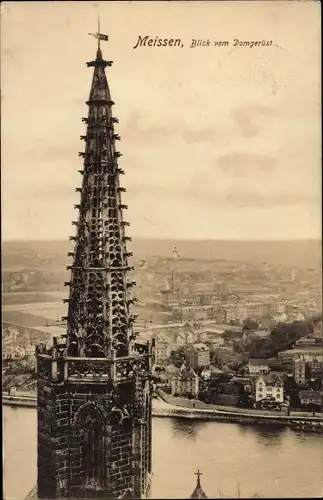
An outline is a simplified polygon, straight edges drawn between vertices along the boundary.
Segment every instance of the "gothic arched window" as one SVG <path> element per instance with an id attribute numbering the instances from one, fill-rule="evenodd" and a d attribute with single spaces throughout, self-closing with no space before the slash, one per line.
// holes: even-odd
<path id="1" fill-rule="evenodd" d="M 74 421 L 79 431 L 79 463 L 82 464 L 82 473 L 81 484 L 86 489 L 99 491 L 104 487 L 106 470 L 105 469 L 105 416 L 103 411 L 99 406 L 94 403 L 86 403 L 77 413 Z"/>

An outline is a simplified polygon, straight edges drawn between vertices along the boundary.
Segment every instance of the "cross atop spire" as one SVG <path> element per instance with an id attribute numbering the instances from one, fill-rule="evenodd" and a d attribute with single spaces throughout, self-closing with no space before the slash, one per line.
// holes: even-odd
<path id="1" fill-rule="evenodd" d="M 195 474 L 197 477 L 197 485 L 200 485 L 200 476 L 204 474 L 199 471 L 199 470 L 199 468 Z"/>
<path id="2" fill-rule="evenodd" d="M 202 474 L 198 469 L 196 473 L 194 473 L 197 477 L 197 483 L 195 488 L 191 496 L 189 497 L 192 499 L 207 499 L 207 496 L 203 490 L 201 486 L 200 477 Z"/>

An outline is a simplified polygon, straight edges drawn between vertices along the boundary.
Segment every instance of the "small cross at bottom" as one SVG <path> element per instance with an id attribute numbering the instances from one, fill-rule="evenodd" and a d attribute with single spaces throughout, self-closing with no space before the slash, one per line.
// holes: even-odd
<path id="1" fill-rule="evenodd" d="M 198 482 L 200 480 L 200 476 L 203 475 L 199 470 L 199 468 L 195 474 L 196 475 L 197 475 Z"/>

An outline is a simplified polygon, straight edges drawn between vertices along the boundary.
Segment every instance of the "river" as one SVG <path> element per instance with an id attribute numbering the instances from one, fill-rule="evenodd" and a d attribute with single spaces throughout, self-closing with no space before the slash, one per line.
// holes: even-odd
<path id="1" fill-rule="evenodd" d="M 322 496 L 323 472 L 323 453 L 322 440 L 319 435 L 299 434 L 289 429 L 247 426 L 214 422 L 196 422 L 166 418 L 153 418 L 153 469 L 152 498 L 189 498 L 195 486 L 196 477 L 194 473 L 198 467 L 203 472 L 202 485 L 209 498 L 230 497 L 237 497 L 239 488 L 241 498 L 251 497 L 255 494 L 271 498 L 294 497 L 305 498 Z M 36 439 L 36 409 L 18 408 L 4 406 L 4 490 L 6 500 L 22 500 L 36 482 L 36 464 L 37 460 Z"/>

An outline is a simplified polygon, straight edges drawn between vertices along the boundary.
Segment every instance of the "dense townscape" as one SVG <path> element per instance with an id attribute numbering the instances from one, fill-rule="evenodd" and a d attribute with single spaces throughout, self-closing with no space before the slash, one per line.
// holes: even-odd
<path id="1" fill-rule="evenodd" d="M 171 256 L 152 255 L 136 263 L 134 276 L 139 285 L 137 295 L 137 331 L 140 339 L 154 341 L 154 362 L 153 371 L 156 388 L 173 397 L 200 402 L 227 407 L 253 408 L 288 413 L 295 411 L 320 412 L 322 403 L 321 379 L 323 366 L 320 279 L 319 271 L 264 263 L 231 262 L 224 259 L 205 260 L 189 259 L 181 255 L 181 249 L 174 248 Z M 36 268 L 32 271 L 23 269 L 7 273 L 5 283 L 3 353 L 4 390 L 19 390 L 32 391 L 35 387 L 35 344 L 40 341 L 50 341 L 53 335 L 63 332 L 65 324 L 61 320 L 64 310 L 59 301 L 63 294 L 59 288 L 43 290 L 42 276 L 35 281 Z M 55 284 L 55 258 L 58 266 L 62 256 L 41 255 L 36 253 L 29 260 L 46 260 L 51 263 L 51 285 Z M 19 303 L 19 296 L 22 302 L 33 302 L 32 310 Z"/>

